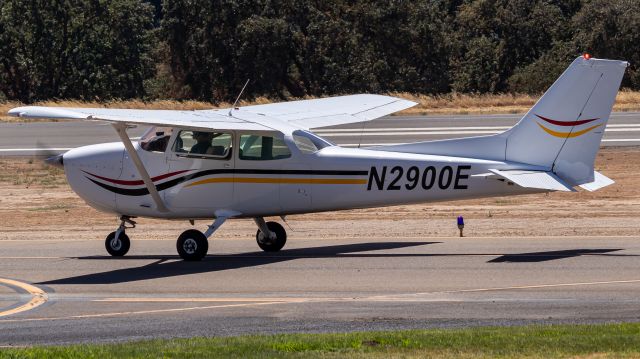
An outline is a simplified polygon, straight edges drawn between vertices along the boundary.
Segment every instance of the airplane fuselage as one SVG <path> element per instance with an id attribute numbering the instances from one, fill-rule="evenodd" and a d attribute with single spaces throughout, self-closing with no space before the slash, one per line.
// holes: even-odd
<path id="1" fill-rule="evenodd" d="M 135 217 L 180 218 L 190 219 L 215 217 L 220 210 L 235 213 L 239 217 L 259 217 L 431 202 L 541 192 L 516 186 L 509 182 L 486 178 L 489 169 L 537 169 L 532 166 L 498 161 L 344 148 L 337 146 L 330 146 L 311 154 L 298 153 L 292 145 L 292 157 L 267 161 L 243 161 L 234 153 L 224 160 L 178 156 L 169 149 L 164 152 L 149 152 L 135 146 L 169 211 L 165 212 L 158 211 L 122 144 L 110 143 L 77 148 L 64 154 L 65 172 L 72 189 L 90 205 L 102 211 Z"/>

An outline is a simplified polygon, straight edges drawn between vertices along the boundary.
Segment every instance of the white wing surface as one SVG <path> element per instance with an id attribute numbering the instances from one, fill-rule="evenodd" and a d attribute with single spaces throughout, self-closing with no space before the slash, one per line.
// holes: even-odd
<path id="1" fill-rule="evenodd" d="M 398 98 L 378 95 L 353 95 L 320 99 L 296 101 L 244 107 L 234 110 L 229 114 L 229 109 L 192 111 L 152 110 L 90 108 L 71 108 L 31 106 L 15 108 L 9 111 L 9 115 L 27 118 L 42 118 L 96 120 L 118 123 L 182 127 L 197 129 L 213 129 L 290 132 L 296 129 L 306 129 L 372 120 L 413 106 L 417 103 Z"/>
<path id="2" fill-rule="evenodd" d="M 355 95 L 296 101 L 243 107 L 241 110 L 279 119 L 300 128 L 309 129 L 358 122 L 369 121 L 390 114 L 415 106 L 415 102 L 388 96 L 362 94 Z"/>
<path id="3" fill-rule="evenodd" d="M 70 108 L 29 106 L 16 108 L 9 111 L 9 115 L 26 118 L 76 119 L 105 121 L 115 123 L 182 127 L 196 129 L 216 129 L 239 130 L 274 131 L 271 127 L 226 115 L 219 114 L 215 111 L 191 111 L 157 110 L 116 109 L 94 108 Z"/>

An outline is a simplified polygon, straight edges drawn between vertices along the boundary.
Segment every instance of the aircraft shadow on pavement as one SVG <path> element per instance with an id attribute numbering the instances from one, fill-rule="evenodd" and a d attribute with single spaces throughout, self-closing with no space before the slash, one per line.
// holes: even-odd
<path id="1" fill-rule="evenodd" d="M 622 250 L 623 249 L 572 249 L 570 250 L 564 250 L 540 252 L 535 252 L 504 255 L 488 261 L 488 263 L 504 263 L 509 262 L 513 263 L 524 262 L 541 262 L 590 255 L 622 256 L 628 256 L 630 255 L 618 254 L 609 254 L 609 253 Z"/>
<path id="2" fill-rule="evenodd" d="M 143 266 L 64 278 L 38 283 L 43 285 L 62 284 L 112 284 L 193 274 L 238 269 L 282 262 L 301 258 L 344 257 L 370 258 L 380 257 L 384 258 L 401 257 L 430 256 L 429 254 L 411 253 L 358 253 L 379 250 L 387 250 L 418 246 L 441 243 L 442 242 L 397 242 L 381 243 L 365 243 L 285 250 L 275 253 L 255 252 L 236 254 L 207 256 L 201 262 L 167 261 L 181 258 L 177 256 L 128 256 L 117 259 L 107 256 L 77 257 L 77 259 L 92 260 L 157 259 L 157 261 Z"/>

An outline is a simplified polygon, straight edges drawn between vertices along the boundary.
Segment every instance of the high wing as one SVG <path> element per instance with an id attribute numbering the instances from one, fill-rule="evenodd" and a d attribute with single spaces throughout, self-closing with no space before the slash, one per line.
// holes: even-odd
<path id="1" fill-rule="evenodd" d="M 357 95 L 334 97 L 320 99 L 306 100 L 242 107 L 241 112 L 249 112 L 278 119 L 300 128 L 307 129 L 338 125 L 359 122 L 368 121 L 415 106 L 415 102 L 389 96 L 361 94 Z"/>
<path id="2" fill-rule="evenodd" d="M 190 111 L 89 108 L 71 108 L 31 106 L 15 108 L 9 111 L 9 115 L 27 118 L 42 118 L 96 120 L 118 123 L 182 127 L 197 129 L 213 129 L 290 132 L 296 129 L 307 129 L 372 120 L 413 106 L 417 103 L 398 98 L 379 95 L 352 95 L 319 99 L 295 101 L 243 107 L 230 112 L 230 109 Z"/>

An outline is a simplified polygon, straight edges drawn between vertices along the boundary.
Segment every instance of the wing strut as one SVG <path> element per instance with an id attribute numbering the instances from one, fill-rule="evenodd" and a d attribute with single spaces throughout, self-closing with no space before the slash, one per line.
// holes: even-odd
<path id="1" fill-rule="evenodd" d="M 126 149 L 138 172 L 156 205 L 158 210 L 161 212 L 169 212 L 158 192 L 132 143 L 128 136 L 126 131 L 127 125 L 124 123 L 114 123 L 112 124 L 119 136 Z"/>

